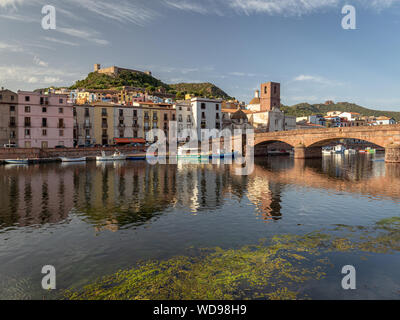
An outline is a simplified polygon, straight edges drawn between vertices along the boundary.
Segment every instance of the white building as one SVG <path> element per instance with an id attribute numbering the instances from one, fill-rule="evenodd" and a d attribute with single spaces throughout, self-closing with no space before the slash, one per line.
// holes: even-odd
<path id="1" fill-rule="evenodd" d="M 348 122 L 354 121 L 360 119 L 361 115 L 359 113 L 349 112 L 344 112 L 339 115 L 340 118 L 346 118 Z"/>
<path id="2" fill-rule="evenodd" d="M 172 107 L 176 109 L 177 133 L 178 131 L 178 141 L 184 141 L 188 138 L 186 137 L 182 137 L 183 131 L 186 129 L 192 129 L 194 125 L 192 107 L 191 101 L 185 100 L 182 101 L 179 101 Z"/>
<path id="3" fill-rule="evenodd" d="M 377 118 L 375 124 L 378 125 L 391 125 L 396 124 L 396 123 L 395 119 L 384 116 L 382 116 Z"/>
<path id="4" fill-rule="evenodd" d="M 200 98 L 195 98 L 191 99 L 193 119 L 193 128 L 197 130 L 198 139 L 201 140 L 204 138 L 201 131 L 203 129 L 222 129 L 222 119 L 221 106 L 222 100 Z"/>

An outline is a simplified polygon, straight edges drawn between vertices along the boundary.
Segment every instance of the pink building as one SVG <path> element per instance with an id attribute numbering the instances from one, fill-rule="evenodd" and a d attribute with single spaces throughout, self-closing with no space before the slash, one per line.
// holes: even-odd
<path id="1" fill-rule="evenodd" d="M 69 95 L 51 94 L 43 94 L 39 92 L 18 91 L 18 109 L 17 114 L 18 146 L 28 148 L 53 148 L 59 145 L 67 147 L 73 147 L 73 105 L 67 102 Z"/>

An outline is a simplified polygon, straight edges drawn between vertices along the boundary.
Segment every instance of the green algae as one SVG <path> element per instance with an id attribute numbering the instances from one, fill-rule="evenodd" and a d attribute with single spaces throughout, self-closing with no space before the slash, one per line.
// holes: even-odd
<path id="1" fill-rule="evenodd" d="M 332 230 L 322 230 L 303 235 L 275 235 L 268 244 L 263 240 L 260 244 L 247 246 L 237 249 L 224 249 L 220 248 L 202 249 L 195 256 L 181 256 L 162 261 L 145 261 L 131 269 L 118 271 L 78 290 L 66 290 L 64 296 L 68 299 L 101 299 L 122 300 L 126 299 L 143 300 L 195 300 L 202 299 L 209 300 L 252 299 L 306 299 L 307 297 L 302 291 L 302 284 L 311 280 L 322 280 L 325 276 L 328 268 L 333 266 L 329 259 L 329 253 L 348 253 L 361 254 L 359 259 L 366 259 L 366 253 L 386 254 L 400 251 L 400 217 L 380 220 L 372 228 L 344 226 L 337 226 Z M 334 234 L 342 230 L 352 233 L 350 238 Z"/>

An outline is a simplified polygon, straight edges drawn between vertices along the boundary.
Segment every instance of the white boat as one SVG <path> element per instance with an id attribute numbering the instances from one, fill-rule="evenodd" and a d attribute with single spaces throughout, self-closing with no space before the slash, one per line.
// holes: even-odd
<path id="1" fill-rule="evenodd" d="M 60 157 L 61 161 L 64 162 L 85 162 L 87 160 L 86 157 L 78 158 L 72 158 Z"/>
<path id="2" fill-rule="evenodd" d="M 8 159 L 4 160 L 6 164 L 12 164 L 25 165 L 29 163 L 29 160 L 25 159 Z"/>
<path id="3" fill-rule="evenodd" d="M 128 156 L 124 155 L 118 151 L 115 151 L 114 154 L 110 155 L 111 156 L 106 156 L 105 152 L 103 151 L 102 150 L 102 155 L 96 157 L 96 161 L 119 161 L 126 160 Z"/>
<path id="4" fill-rule="evenodd" d="M 329 149 L 323 149 L 322 152 L 323 155 L 331 155 L 333 152 L 333 150 Z"/>
<path id="5" fill-rule="evenodd" d="M 343 154 L 345 151 L 346 150 L 344 146 L 342 145 L 338 145 L 334 147 L 333 152 L 335 154 Z"/>
<path id="6" fill-rule="evenodd" d="M 357 153 L 357 151 L 353 149 L 347 149 L 343 152 L 347 155 L 352 155 Z"/>

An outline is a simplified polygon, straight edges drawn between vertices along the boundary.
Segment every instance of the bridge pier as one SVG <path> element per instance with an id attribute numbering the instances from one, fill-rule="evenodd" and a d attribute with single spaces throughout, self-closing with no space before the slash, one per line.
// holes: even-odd
<path id="1" fill-rule="evenodd" d="M 400 144 L 389 144 L 385 149 L 385 162 L 390 163 L 400 163 Z"/>
<path id="2" fill-rule="evenodd" d="M 307 159 L 322 158 L 322 148 L 320 147 L 305 147 L 304 145 L 300 144 L 295 147 L 294 154 L 294 158 L 297 159 Z"/>

